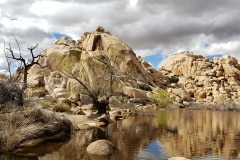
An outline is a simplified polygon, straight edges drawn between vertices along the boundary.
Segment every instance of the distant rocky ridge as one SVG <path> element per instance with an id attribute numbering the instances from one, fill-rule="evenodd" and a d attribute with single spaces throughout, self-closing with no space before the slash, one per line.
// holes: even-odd
<path id="1" fill-rule="evenodd" d="M 59 62 L 56 58 L 60 55 L 64 57 L 77 57 L 84 65 L 75 65 L 74 70 L 78 71 L 78 76 L 85 80 L 86 83 L 93 88 L 99 85 L 108 86 L 102 75 L 110 72 L 106 65 L 103 55 L 108 57 L 114 67 L 115 76 L 118 77 L 114 82 L 114 91 L 115 95 L 126 95 L 138 102 L 142 99 L 150 98 L 148 94 L 160 89 L 167 89 L 180 107 L 190 106 L 191 103 L 218 104 L 228 103 L 235 104 L 240 104 L 240 63 L 236 58 L 229 56 L 225 58 L 214 58 L 211 60 L 200 55 L 187 51 L 171 55 L 162 68 L 157 71 L 151 65 L 135 54 L 133 50 L 122 40 L 106 31 L 102 27 L 98 27 L 94 32 L 87 32 L 77 41 L 69 40 L 65 37 L 61 38 L 51 46 L 40 53 L 43 57 L 40 61 L 41 64 L 49 67 L 44 69 L 34 65 L 29 72 L 29 85 L 33 87 L 44 87 L 51 98 L 58 102 L 71 101 L 82 103 L 88 102 L 90 100 L 82 93 L 75 89 L 80 87 L 78 83 L 70 78 L 65 76 L 58 71 Z"/>
<path id="2" fill-rule="evenodd" d="M 200 55 L 197 55 L 188 51 L 184 52 L 178 53 L 171 55 L 164 65 L 159 71 L 165 76 L 169 77 L 170 81 L 168 85 L 169 90 L 176 98 L 178 102 L 188 104 L 188 102 L 195 102 L 209 104 L 240 104 L 240 62 L 236 58 L 229 56 L 225 58 L 216 58 L 216 57 L 211 60 L 207 58 Z"/>

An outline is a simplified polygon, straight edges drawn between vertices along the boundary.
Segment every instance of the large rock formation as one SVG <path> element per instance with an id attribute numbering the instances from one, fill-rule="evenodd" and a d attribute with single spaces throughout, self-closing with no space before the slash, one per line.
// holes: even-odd
<path id="1" fill-rule="evenodd" d="M 209 59 L 200 55 L 197 55 L 187 51 L 185 52 L 177 53 L 170 56 L 170 57 L 159 71 L 169 78 L 170 82 L 169 87 L 172 88 L 177 88 L 177 90 L 184 92 L 184 96 L 191 97 L 191 100 L 184 99 L 186 101 L 202 102 L 227 103 L 239 103 L 240 99 L 240 64 L 236 58 L 229 56 L 225 58 L 213 58 L 213 60 L 209 60 Z M 176 93 L 176 89 L 171 89 L 169 92 Z M 183 98 L 180 98 L 179 101 L 183 99 Z"/>
<path id="2" fill-rule="evenodd" d="M 97 92 L 105 92 L 110 87 L 108 79 L 113 78 L 113 90 L 119 93 L 123 93 L 122 89 L 126 86 L 137 88 L 163 87 L 163 85 L 166 81 L 161 74 L 154 69 L 146 62 L 141 59 L 141 57 L 137 57 L 131 48 L 123 41 L 117 37 L 105 31 L 102 27 L 98 27 L 95 31 L 85 33 L 78 42 L 63 37 L 56 42 L 56 43 L 40 53 L 44 57 L 39 61 L 43 65 L 47 65 L 48 67 L 44 69 L 34 65 L 29 71 L 29 85 L 34 87 L 43 86 L 48 92 L 54 100 L 65 98 L 75 101 L 84 101 L 84 94 L 87 91 L 83 91 L 84 87 L 75 80 L 70 78 L 61 72 L 72 73 L 83 81 L 88 87 L 88 88 Z M 63 60 L 65 64 L 69 63 L 63 67 Z"/>

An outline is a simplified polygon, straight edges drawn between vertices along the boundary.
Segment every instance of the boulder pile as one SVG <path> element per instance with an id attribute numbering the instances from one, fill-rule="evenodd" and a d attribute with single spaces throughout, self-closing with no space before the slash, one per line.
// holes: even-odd
<path id="1" fill-rule="evenodd" d="M 215 104 L 224 103 L 233 103 L 237 104 L 240 103 L 240 65 L 239 61 L 235 58 L 230 56 L 223 58 L 216 58 L 216 57 L 211 60 L 207 58 L 200 55 L 197 55 L 191 52 L 185 51 L 186 52 L 177 53 L 170 56 L 170 57 L 159 71 L 161 73 L 169 78 L 169 85 L 168 83 L 169 92 L 176 97 L 177 101 L 182 102 L 196 102 L 209 104 L 210 103 L 217 103 Z"/>

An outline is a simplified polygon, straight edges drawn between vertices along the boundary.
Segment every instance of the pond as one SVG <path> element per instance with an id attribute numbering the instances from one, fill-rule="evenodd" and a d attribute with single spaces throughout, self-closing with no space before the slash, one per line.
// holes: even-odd
<path id="1" fill-rule="evenodd" d="M 116 122 L 111 124 L 106 128 L 78 132 L 69 142 L 62 144 L 47 144 L 41 147 L 28 149 L 23 152 L 24 156 L 8 155 L 4 154 L 0 155 L 0 160 L 92 160 L 90 159 L 97 160 L 101 159 L 112 160 L 165 160 L 171 157 L 179 156 L 197 160 L 200 159 L 209 159 L 213 160 L 218 159 L 224 160 L 235 159 L 240 159 L 240 112 L 208 111 L 191 110 L 179 109 L 176 110 L 165 110 L 157 111 L 155 116 L 139 116 Z M 88 156 L 85 151 L 88 144 L 96 139 L 108 139 L 116 146 L 116 150 L 114 154 L 108 157 L 96 157 Z"/>

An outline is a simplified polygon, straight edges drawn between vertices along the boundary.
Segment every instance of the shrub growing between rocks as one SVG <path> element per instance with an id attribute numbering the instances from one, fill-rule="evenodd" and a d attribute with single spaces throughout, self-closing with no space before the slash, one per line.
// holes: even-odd
<path id="1" fill-rule="evenodd" d="M 35 96 L 41 98 L 39 97 L 44 97 L 46 94 L 45 88 L 43 87 L 36 87 L 38 88 L 34 88 L 33 91 L 33 95 L 31 96 Z"/>
<path id="2" fill-rule="evenodd" d="M 41 101 L 42 108 L 47 109 L 51 109 L 56 112 L 69 112 L 71 108 L 71 106 L 65 103 L 53 103 L 49 101 L 43 101 L 42 103 Z"/>
<path id="3" fill-rule="evenodd" d="M 171 99 L 167 90 L 161 90 L 151 95 L 152 98 L 159 107 L 164 108 L 165 108 L 169 105 L 173 103 L 173 99 Z"/>
<path id="4" fill-rule="evenodd" d="M 57 103 L 53 104 L 53 110 L 57 112 L 66 112 L 70 111 L 70 107 L 71 108 L 68 104 L 64 103 Z"/>
<path id="5" fill-rule="evenodd" d="M 47 109 L 48 109 L 52 108 L 52 104 L 53 106 L 52 102 L 48 101 L 43 101 L 39 104 L 41 104 L 42 108 Z"/>
<path id="6" fill-rule="evenodd" d="M 23 91 L 16 83 L 0 81 L 0 104 L 5 104 L 10 101 L 15 102 L 17 103 L 15 104 L 22 106 L 23 104 Z"/>

